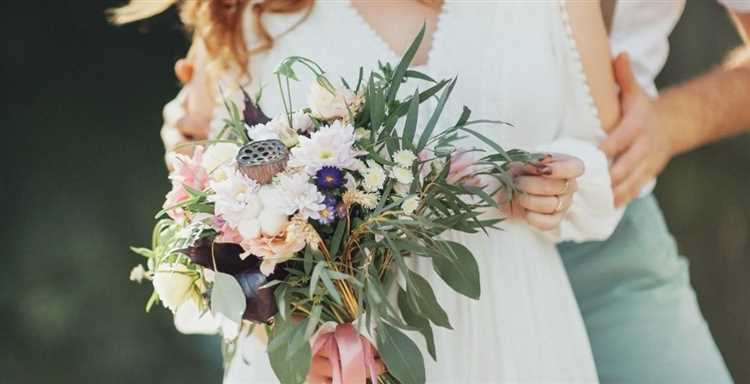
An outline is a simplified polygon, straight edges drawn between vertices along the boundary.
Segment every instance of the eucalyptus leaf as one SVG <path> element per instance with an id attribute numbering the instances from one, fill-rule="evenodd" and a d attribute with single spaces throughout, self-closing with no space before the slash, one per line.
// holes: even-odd
<path id="1" fill-rule="evenodd" d="M 434 324 L 445 328 L 452 329 L 447 314 L 437 301 L 433 290 L 428 281 L 420 275 L 412 271 L 409 271 L 409 276 L 407 280 L 407 292 L 418 310 L 422 314 L 431 320 Z"/>
<path id="2" fill-rule="evenodd" d="M 440 241 L 436 243 L 436 251 L 433 255 L 432 260 L 434 270 L 446 283 L 450 287 L 457 292 L 472 299 L 479 299 L 481 293 L 479 268 L 476 260 L 469 250 L 461 244 L 450 241 Z"/>
<path id="3" fill-rule="evenodd" d="M 399 308 L 404 321 L 409 325 L 417 329 L 422 334 L 425 339 L 428 351 L 432 358 L 436 361 L 436 355 L 433 331 L 428 319 L 420 315 L 415 308 L 411 306 L 406 293 L 404 290 L 399 288 L 397 299 Z"/>
<path id="4" fill-rule="evenodd" d="M 312 355 L 310 346 L 308 342 L 302 342 L 294 353 L 288 355 L 289 343 L 279 343 L 278 347 L 272 350 L 269 345 L 268 353 L 271 366 L 278 379 L 281 384 L 303 384 L 310 366 Z M 273 343 L 278 336 L 285 334 L 295 334 L 300 328 L 304 333 L 304 326 L 307 324 L 295 324 L 290 319 L 289 321 L 277 322 L 274 326 L 270 336 L 270 343 Z"/>
<path id="5" fill-rule="evenodd" d="M 246 299 L 242 289 L 238 281 L 231 275 L 214 270 L 214 283 L 211 292 L 211 310 L 214 315 L 220 314 L 239 325 L 246 308 Z"/>
<path id="6" fill-rule="evenodd" d="M 417 346 L 412 340 L 403 333 L 394 327 L 384 322 L 380 322 L 377 329 L 376 336 L 377 345 L 380 356 L 386 366 L 389 373 L 398 379 L 401 384 L 421 384 L 425 383 L 425 369 L 422 355 Z"/>

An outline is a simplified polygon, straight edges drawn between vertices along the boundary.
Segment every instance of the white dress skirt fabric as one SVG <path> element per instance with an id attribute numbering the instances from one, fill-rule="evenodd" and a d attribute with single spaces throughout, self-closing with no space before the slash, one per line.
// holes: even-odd
<path id="1" fill-rule="evenodd" d="M 415 268 L 431 282 L 455 329 L 435 328 L 438 361 L 433 362 L 423 347 L 429 383 L 592 383 L 598 380 L 584 325 L 555 243 L 560 240 L 604 240 L 613 231 L 622 213 L 613 207 L 607 159 L 596 147 L 603 133 L 572 36 L 564 1 L 450 1 L 445 2 L 432 43 L 427 64 L 419 68 L 437 79 L 458 76 L 458 82 L 444 114 L 445 127 L 455 122 L 465 104 L 472 108 L 474 118 L 510 121 L 515 127 L 485 125 L 476 128 L 503 146 L 566 153 L 582 158 L 587 168 L 569 213 L 558 231 L 544 233 L 535 231 L 522 222 L 510 220 L 502 224 L 504 230 L 482 235 L 448 234 L 450 238 L 471 248 L 478 260 L 481 273 L 482 295 L 477 302 L 454 293 L 434 273 L 428 259 L 416 260 Z M 283 112 L 271 72 L 282 59 L 295 54 L 316 60 L 336 81 L 340 75 L 354 83 L 360 65 L 370 69 L 378 60 L 396 62 L 398 57 L 346 1 L 317 1 L 309 18 L 289 33 L 277 39 L 273 50 L 254 56 L 249 67 L 253 82 L 247 85 L 252 92 L 265 87 L 261 105 L 269 116 Z M 225 383 L 277 383 L 268 361 L 263 343 L 251 336 L 241 341 L 237 360 L 226 374 Z M 264 21 L 273 34 L 280 34 L 299 19 L 299 15 L 266 15 Z M 302 76 L 301 82 L 292 84 L 294 106 L 305 106 L 310 76 Z M 224 92 L 241 101 L 240 92 L 228 92 L 232 79 L 224 79 Z M 412 338 L 423 348 L 422 337 L 415 333 Z M 467 139 L 466 147 L 483 145 Z M 217 120 L 223 112 L 218 107 Z"/>

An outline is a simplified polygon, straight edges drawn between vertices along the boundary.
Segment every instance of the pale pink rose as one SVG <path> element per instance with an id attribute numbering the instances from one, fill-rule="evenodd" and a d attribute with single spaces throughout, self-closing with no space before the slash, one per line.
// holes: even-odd
<path id="1" fill-rule="evenodd" d="M 185 187 L 186 186 L 201 191 L 205 189 L 208 183 L 209 178 L 208 173 L 202 165 L 203 147 L 197 146 L 191 158 L 181 154 L 175 155 L 171 160 L 173 169 L 169 177 L 172 182 L 172 190 L 167 193 L 165 202 L 162 208 L 168 208 L 187 200 L 190 196 Z M 180 208 L 172 209 L 167 212 L 169 216 L 178 221 L 184 220 L 184 211 Z"/>
<path id="2" fill-rule="evenodd" d="M 263 274 L 267 276 L 273 273 L 276 265 L 292 258 L 294 254 L 304 249 L 306 243 L 304 237 L 296 235 L 286 231 L 284 231 L 278 235 L 271 237 L 264 235 L 254 239 L 246 239 L 242 241 L 241 245 L 246 252 L 240 257 L 246 257 L 251 254 L 259 257 L 262 261 L 260 269 Z"/>
<path id="3" fill-rule="evenodd" d="M 221 243 L 233 243 L 237 244 L 241 243 L 243 239 L 238 230 L 233 228 L 224 221 L 217 229 L 219 231 L 219 235 L 216 237 L 215 241 Z"/>
<path id="4" fill-rule="evenodd" d="M 461 183 L 462 185 L 478 187 L 482 184 L 479 178 L 472 175 L 477 172 L 475 164 L 477 162 L 477 158 L 474 152 L 463 150 L 458 150 L 451 155 L 450 168 L 446 180 L 449 184 L 456 184 Z"/>

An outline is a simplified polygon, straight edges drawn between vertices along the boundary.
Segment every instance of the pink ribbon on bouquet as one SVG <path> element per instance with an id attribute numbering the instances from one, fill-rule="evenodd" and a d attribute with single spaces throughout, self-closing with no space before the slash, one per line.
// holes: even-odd
<path id="1" fill-rule="evenodd" d="M 365 384 L 368 374 L 373 384 L 377 382 L 377 370 L 374 350 L 369 340 L 358 333 L 352 324 L 337 324 L 335 328 L 322 326 L 319 331 L 313 345 L 312 352 L 313 356 L 322 351 L 326 351 L 332 370 L 332 384 Z"/>

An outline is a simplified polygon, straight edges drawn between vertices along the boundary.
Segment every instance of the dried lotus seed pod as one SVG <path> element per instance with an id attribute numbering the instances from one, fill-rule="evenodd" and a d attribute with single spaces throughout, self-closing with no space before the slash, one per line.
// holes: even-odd
<path id="1" fill-rule="evenodd" d="M 285 145 L 279 140 L 263 140 L 252 142 L 241 147 L 236 158 L 239 170 L 246 176 L 254 180 L 260 184 L 266 184 L 270 183 L 274 176 L 285 169 L 289 157 L 289 153 Z"/>

